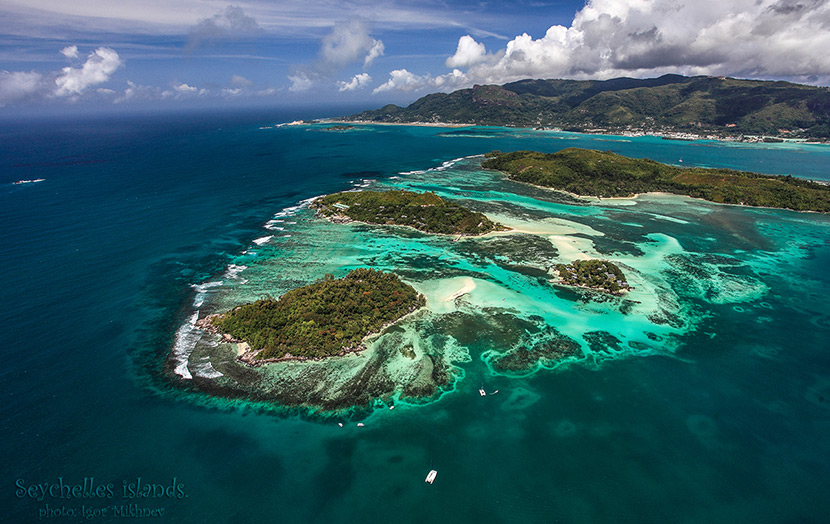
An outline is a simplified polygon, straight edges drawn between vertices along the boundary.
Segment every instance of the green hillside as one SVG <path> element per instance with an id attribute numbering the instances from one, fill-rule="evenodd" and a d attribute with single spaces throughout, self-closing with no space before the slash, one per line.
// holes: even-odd
<path id="1" fill-rule="evenodd" d="M 554 127 L 580 131 L 596 129 L 611 131 L 683 131 L 700 133 L 766 135 L 830 139 L 830 89 L 783 82 L 744 80 L 721 77 L 666 75 L 655 79 L 618 78 L 604 81 L 545 80 L 524 80 L 499 86 L 487 85 L 445 93 L 427 95 L 405 108 L 393 105 L 349 116 L 346 120 L 404 123 L 411 122 L 435 122 L 528 127 Z"/>
<path id="2" fill-rule="evenodd" d="M 483 167 L 502 171 L 515 180 L 587 196 L 616 197 L 648 192 L 668 192 L 722 203 L 783 208 L 801 211 L 830 212 L 830 186 L 788 176 L 776 176 L 723 169 L 681 168 L 646 159 L 635 159 L 609 152 L 571 148 L 550 154 L 522 151 L 508 153 L 494 152 L 488 154 Z"/>

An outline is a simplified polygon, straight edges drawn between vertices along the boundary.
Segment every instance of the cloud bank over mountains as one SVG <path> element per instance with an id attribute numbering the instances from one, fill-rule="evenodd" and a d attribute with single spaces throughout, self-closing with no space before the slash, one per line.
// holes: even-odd
<path id="1" fill-rule="evenodd" d="M 590 0 L 575 16 L 570 26 L 555 25 L 550 27 L 543 37 L 536 39 L 525 33 L 510 40 L 503 49 L 488 53 L 483 45 L 469 35 L 460 37 L 455 53 L 444 62 L 455 70 L 445 75 L 415 75 L 404 69 L 392 71 L 389 81 L 375 91 L 393 89 L 409 91 L 423 88 L 452 89 L 478 84 L 500 84 L 525 78 L 553 78 L 602 79 L 620 76 L 648 77 L 668 73 L 729 75 L 740 77 L 783 78 L 811 82 L 830 81 L 830 10 L 830 3 L 825 0 L 708 0 L 695 2 L 672 0 Z"/>

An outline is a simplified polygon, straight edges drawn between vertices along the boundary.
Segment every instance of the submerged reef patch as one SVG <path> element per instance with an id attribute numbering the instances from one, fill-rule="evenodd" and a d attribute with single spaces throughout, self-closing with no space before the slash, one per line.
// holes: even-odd
<path id="1" fill-rule="evenodd" d="M 670 265 L 666 272 L 673 280 L 675 289 L 686 296 L 698 298 L 713 304 L 725 304 L 749 302 L 759 300 L 768 292 L 768 287 L 754 273 L 749 265 L 735 258 L 718 255 L 687 253 L 670 255 L 665 258 Z"/>
<path id="2" fill-rule="evenodd" d="M 564 361 L 581 358 L 583 354 L 580 344 L 551 326 L 543 325 L 534 333 L 528 333 L 509 349 L 503 352 L 491 350 L 481 356 L 493 373 L 504 375 L 525 376 L 541 368 L 552 368 Z"/>
<path id="3" fill-rule="evenodd" d="M 572 205 L 544 190 L 506 180 L 500 174 L 480 169 L 481 158 L 456 160 L 441 169 L 412 172 L 371 182 L 372 190 L 433 191 L 418 207 L 440 199 L 461 201 L 475 212 L 484 211 L 513 230 L 466 236 L 436 235 L 408 227 L 353 223 L 347 227 L 317 218 L 307 202 L 275 214 L 275 234 L 233 260 L 234 274 L 199 294 L 186 324 L 179 331 L 170 367 L 185 383 L 210 394 L 259 401 L 325 415 L 368 412 L 393 405 L 434 403 L 455 390 L 465 376 L 523 377 L 545 370 L 567 370 L 571 365 L 600 366 L 609 361 L 637 355 L 674 354 L 711 316 L 720 314 L 714 303 L 752 310 L 752 301 L 767 313 L 774 302 L 762 302 L 769 289 L 763 277 L 775 270 L 773 253 L 754 254 L 731 249 L 703 253 L 689 250 L 709 246 L 712 242 L 688 242 L 688 237 L 717 237 L 704 220 L 712 205 L 672 196 L 641 197 L 625 211 L 625 227 L 619 227 L 620 206 Z M 420 309 L 386 319 L 384 325 L 361 331 L 358 351 L 342 351 L 342 345 L 324 358 L 275 362 L 252 367 L 238 359 L 252 348 L 243 336 L 199 333 L 191 321 L 317 282 L 328 273 L 342 275 L 367 266 L 375 271 L 395 274 L 426 300 Z M 597 259 L 609 260 L 596 275 L 627 290 L 624 297 L 581 287 L 550 285 L 556 266 L 577 268 Z M 307 340 L 324 332 L 337 337 L 339 332 L 317 315 L 337 311 L 336 300 L 292 320 Z M 505 385 L 504 410 L 534 402 L 533 395 Z M 683 229 L 671 221 L 653 219 L 669 206 L 682 206 Z M 344 212 L 358 202 L 339 195 L 329 208 Z M 370 289 L 362 289 L 369 311 L 383 308 Z M 759 210 L 733 208 L 735 213 L 761 214 Z M 672 228 L 654 229 L 665 222 Z"/>

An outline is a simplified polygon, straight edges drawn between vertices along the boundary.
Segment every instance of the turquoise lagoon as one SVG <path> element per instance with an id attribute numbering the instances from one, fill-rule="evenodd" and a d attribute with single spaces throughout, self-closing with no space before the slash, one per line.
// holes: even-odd
<path id="1" fill-rule="evenodd" d="M 3 379 L 4 463 L 9 466 L 1 521 L 33 522 L 44 507 L 109 507 L 123 500 L 42 500 L 17 495 L 16 483 L 111 481 L 118 492 L 123 482 L 183 483 L 187 498 L 134 500 L 142 508 L 165 508 L 164 522 L 464 522 L 487 523 L 570 522 L 826 522 L 830 513 L 825 483 L 830 473 L 830 307 L 830 221 L 826 215 L 720 205 L 669 195 L 585 202 L 510 181 L 479 166 L 488 150 L 596 148 L 673 163 L 735 168 L 829 180 L 830 152 L 827 147 L 795 144 L 754 145 L 585 135 L 492 128 L 449 129 L 402 126 L 363 126 L 342 133 L 318 126 L 275 127 L 261 115 L 174 121 L 173 117 L 122 122 L 63 123 L 56 130 L 6 129 L 2 164 L 8 180 L 46 178 L 37 184 L 2 186 L 4 303 L 10 304 Z M 234 346 L 218 344 L 191 326 L 196 317 L 364 266 L 393 271 L 427 296 L 428 306 L 377 337 L 361 355 L 319 362 L 281 364 L 250 370 L 234 363 Z M 401 188 L 438 193 L 491 216 L 514 231 L 458 240 L 392 227 L 333 224 L 313 217 L 308 198 L 350 188 Z M 554 263 L 586 256 L 611 259 L 623 268 L 635 290 L 620 298 L 552 286 L 545 271 Z M 433 486 L 422 482 L 430 469 L 439 470 Z"/>
<path id="2" fill-rule="evenodd" d="M 773 210 L 741 209 L 673 195 L 649 194 L 635 198 L 580 201 L 569 196 L 507 180 L 502 174 L 481 168 L 482 155 L 453 159 L 431 169 L 407 171 L 383 178 L 352 180 L 354 189 L 431 191 L 483 213 L 511 229 L 474 238 L 431 235 L 400 227 L 332 223 L 315 216 L 307 199 L 274 214 L 264 225 L 264 232 L 233 260 L 219 279 L 195 285 L 194 312 L 178 330 L 171 362 L 175 374 L 207 391 L 220 391 L 232 396 L 276 402 L 281 407 L 300 407 L 322 416 L 364 415 L 376 409 L 434 402 L 449 392 L 484 389 L 493 381 L 547 373 L 555 377 L 574 365 L 598 370 L 606 361 L 649 356 L 681 358 L 688 341 L 701 337 L 711 340 L 725 336 L 710 326 L 723 315 L 746 314 L 761 328 L 770 321 L 776 297 L 793 296 L 804 282 L 789 282 L 789 289 L 772 290 L 769 278 L 794 274 L 812 251 L 825 247 L 821 230 L 827 217 Z M 314 282 L 328 272 L 340 277 L 358 266 L 397 273 L 427 297 L 427 307 L 370 339 L 364 353 L 320 361 L 282 363 L 254 369 L 234 361 L 242 349 L 203 332 L 194 325 L 197 318 Z M 579 258 L 608 258 L 624 269 L 634 289 L 622 297 L 552 285 L 550 267 Z M 793 237 L 811 221 L 819 229 Z M 323 132 L 327 126 L 306 126 L 307 132 Z M 372 130 L 358 127 L 349 133 L 366 133 Z M 474 136 L 475 130 L 447 136 Z"/>

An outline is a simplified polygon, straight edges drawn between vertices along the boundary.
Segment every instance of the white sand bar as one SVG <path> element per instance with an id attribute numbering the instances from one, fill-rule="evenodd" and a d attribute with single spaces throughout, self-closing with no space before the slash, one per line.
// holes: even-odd
<path id="1" fill-rule="evenodd" d="M 443 301 L 446 302 L 452 301 L 464 295 L 469 293 L 475 289 L 476 285 L 472 278 L 469 277 L 464 279 L 465 282 L 463 286 L 454 293 L 444 298 Z"/>

